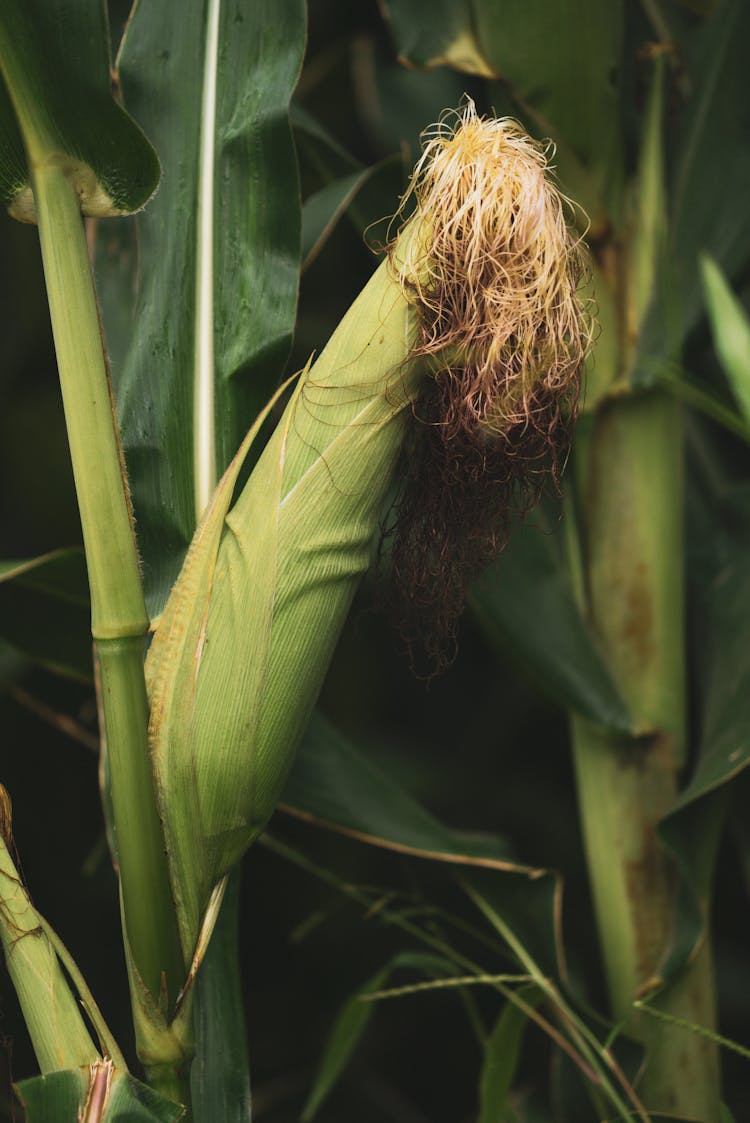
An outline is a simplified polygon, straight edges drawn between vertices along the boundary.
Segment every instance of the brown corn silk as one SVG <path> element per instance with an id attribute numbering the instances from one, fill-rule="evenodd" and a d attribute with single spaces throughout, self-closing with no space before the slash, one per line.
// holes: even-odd
<path id="1" fill-rule="evenodd" d="M 432 366 L 416 397 L 402 456 L 401 489 L 387 532 L 391 537 L 396 618 L 411 651 L 422 649 L 431 672 L 449 661 L 468 582 L 481 566 L 498 555 L 506 543 L 512 519 L 530 512 L 549 483 L 558 488 L 577 408 L 582 365 L 591 340 L 592 320 L 578 290 L 585 271 L 581 240 L 567 227 L 566 212 L 573 209 L 551 180 L 547 148 L 530 139 L 513 119 L 481 119 L 469 102 L 449 130 L 445 121 L 429 135 L 402 207 L 413 199 L 423 230 L 398 270 L 404 293 L 417 310 L 419 325 L 418 351 Z"/>

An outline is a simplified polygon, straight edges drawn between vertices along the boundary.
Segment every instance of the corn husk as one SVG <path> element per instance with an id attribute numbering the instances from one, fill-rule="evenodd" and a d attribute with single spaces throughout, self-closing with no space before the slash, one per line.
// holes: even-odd
<path id="1" fill-rule="evenodd" d="M 150 741 L 186 961 L 192 960 L 202 917 L 213 887 L 263 827 L 273 809 L 320 688 L 358 582 L 368 567 L 371 544 L 401 444 L 404 414 L 417 373 L 409 359 L 417 330 L 413 312 L 386 261 L 361 293 L 315 365 L 302 376 L 278 426 L 237 501 L 230 507 L 236 480 L 254 434 L 250 436 L 222 480 L 195 539 L 162 618 L 146 663 L 152 707 Z"/>
<path id="2" fill-rule="evenodd" d="M 538 386 L 554 397 L 559 383 L 576 376 L 580 347 L 569 288 L 578 279 L 558 197 L 545 195 L 543 157 L 532 141 L 521 142 L 516 123 L 481 122 L 469 105 L 454 132 L 429 141 L 430 160 L 418 169 L 415 212 L 313 366 L 304 372 L 274 434 L 237 499 L 233 491 L 255 431 L 250 434 L 217 489 L 160 622 L 146 665 L 151 703 L 150 745 L 185 959 L 193 963 L 212 891 L 270 817 L 319 691 L 353 595 L 366 568 L 414 402 L 427 379 L 472 374 L 471 420 L 483 450 L 491 441 L 510 447 L 514 432 L 534 428 Z M 528 321 L 531 298 L 560 323 L 557 334 Z M 523 291 L 508 294 L 507 283 L 518 276 Z M 564 261 L 554 263 L 556 243 Z"/>

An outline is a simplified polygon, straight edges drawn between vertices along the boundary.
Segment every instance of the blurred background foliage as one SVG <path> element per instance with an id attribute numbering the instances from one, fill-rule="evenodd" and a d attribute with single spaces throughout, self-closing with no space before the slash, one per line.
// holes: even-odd
<path id="1" fill-rule="evenodd" d="M 741 4 L 644 0 L 617 26 L 619 7 L 571 0 L 548 57 L 558 60 L 555 78 L 573 91 L 564 103 L 550 101 L 533 64 L 539 53 L 523 3 L 505 3 L 506 35 L 495 36 L 492 4 L 432 3 L 434 37 L 409 35 L 417 5 L 310 0 L 308 50 L 292 108 L 303 198 L 303 274 L 290 373 L 321 347 L 373 267 L 373 250 L 419 149 L 419 133 L 468 92 L 481 110 L 513 114 L 539 135 L 557 135 L 561 183 L 587 208 L 595 250 L 628 213 L 622 187 L 635 168 L 654 43 L 669 44 L 665 133 L 676 201 L 675 227 L 688 229 L 677 264 L 690 312 L 686 322 L 688 497 L 687 505 L 692 746 L 708 719 L 707 696 L 724 686 L 711 719 L 720 726 L 728 707 L 742 731 L 750 676 L 745 649 L 750 603 L 746 566 L 750 512 L 746 428 L 713 345 L 695 265 L 697 247 L 716 252 L 747 305 L 750 247 L 743 190 L 750 152 L 742 54 L 726 48 L 749 24 Z M 330 671 L 319 709 L 337 732 L 315 736 L 350 738 L 376 773 L 365 775 L 349 827 L 361 836 L 369 788 L 382 815 L 377 776 L 383 774 L 444 824 L 466 833 L 464 849 L 485 845 L 528 866 L 555 870 L 564 888 L 562 939 L 573 993 L 597 1010 L 607 1008 L 576 805 L 564 701 L 578 688 L 580 707 L 607 705 L 613 727 L 628 721 L 610 681 L 599 682 L 592 699 L 574 682 L 565 650 L 544 664 L 549 619 L 541 596 L 527 627 L 492 609 L 479 583 L 462 625 L 458 657 L 443 677 L 429 683 L 415 679 L 383 612 L 377 575 L 362 588 Z M 245 861 L 240 912 L 241 981 L 248 1021 L 255 1116 L 259 1123 L 299 1120 L 316 1078 L 325 1041 L 342 1007 L 359 990 L 455 973 L 466 954 L 494 973 L 512 969 L 499 941 L 445 865 L 381 848 L 304 821 L 306 778 L 298 769 L 288 795 L 298 814 L 278 811 L 269 828 L 274 843 L 255 846 Z M 69 555 L 56 558 L 55 597 L 46 596 L 45 570 L 0 585 L 0 717 L 3 781 L 13 796 L 15 839 L 36 902 L 73 952 L 120 1042 L 129 1043 L 129 1016 L 115 888 L 106 852 L 97 783 L 96 708 L 87 667 L 87 602 Z M 4 220 L 0 225 L 3 327 L 0 336 L 0 557 L 21 559 L 79 545 L 80 536 L 35 229 Z M 485 1043 L 501 1009 L 497 994 L 477 986 L 469 993 L 448 989 L 384 1000 L 351 1012 L 342 1036 L 357 1046 L 317 1117 L 327 1122 L 462 1123 L 477 1119 L 489 1074 L 482 1070 Z M 750 841 L 744 820 L 748 780 L 740 773 L 731 785 L 731 808 L 718 859 L 713 918 L 721 1033 L 741 1042 L 750 1041 L 749 881 Z M 571 1071 L 542 1030 L 530 1025 L 513 1085 L 514 1118 L 531 1123 L 594 1118 Z M 3 977 L 0 1013 L 0 1118 L 11 1119 L 9 1080 L 33 1070 L 33 1059 L 11 989 Z M 497 567 L 540 574 L 537 536 L 559 555 L 559 505 L 551 500 Z M 679 159 L 696 89 L 710 79 L 719 92 L 711 143 L 691 166 Z M 747 1060 L 724 1052 L 725 1098 L 738 1122 L 750 1116 Z M 574 60 L 586 59 L 612 96 L 593 105 L 581 98 Z M 555 878 L 542 878 L 544 902 L 527 904 L 533 924 L 555 898 Z M 554 971 L 554 948 L 537 922 L 539 960 Z M 733 593 L 719 605 L 706 595 L 720 571 Z M 434 945 L 425 959 L 427 949 L 398 925 L 416 923 Z M 124 5 L 111 4 L 113 40 L 123 26 Z M 586 403 L 595 399 L 596 369 Z M 382 971 L 398 955 L 392 976 Z"/>

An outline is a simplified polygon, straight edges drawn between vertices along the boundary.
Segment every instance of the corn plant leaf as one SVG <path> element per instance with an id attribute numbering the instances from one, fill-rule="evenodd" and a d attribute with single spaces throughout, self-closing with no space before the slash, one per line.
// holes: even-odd
<path id="1" fill-rule="evenodd" d="M 100 1065 L 94 1070 L 87 1068 L 60 1071 L 19 1082 L 14 1086 L 23 1108 L 26 1123 L 77 1123 L 84 1118 L 95 1123 L 175 1123 L 184 1116 L 182 1107 L 164 1098 L 129 1074 Z M 105 1102 L 98 1114 L 84 1113 L 84 1109 L 90 1106 L 87 1099 L 93 1081 L 98 1079 L 102 1084 L 109 1079 L 109 1091 Z"/>
<path id="2" fill-rule="evenodd" d="M 251 1116 L 251 1098 L 247 1059 L 248 1055 L 239 964 L 238 915 L 240 872 L 238 868 L 230 876 L 218 920 L 196 982 L 194 1013 L 196 1053 L 190 1069 L 193 1123 L 249 1123 Z"/>
<path id="3" fill-rule="evenodd" d="M 750 319 L 739 299 L 735 296 L 722 271 L 711 257 L 704 255 L 701 260 L 703 287 L 716 350 L 740 411 L 745 420 L 750 423 Z"/>
<path id="4" fill-rule="evenodd" d="M 158 160 L 148 141 L 135 123 L 113 99 L 110 86 L 109 40 L 105 5 L 98 0 L 5 0 L 0 9 L 0 194 L 16 217 L 33 220 L 34 208 L 24 147 L 37 158 L 55 158 L 64 165 L 78 188 L 83 212 L 97 215 L 130 213 L 142 207 L 155 189 L 159 176 Z"/>
<path id="5" fill-rule="evenodd" d="M 746 83 L 746 43 L 750 34 L 750 7 L 742 0 L 724 0 L 685 45 L 689 71 L 694 77 L 693 88 L 672 139 L 671 225 L 670 240 L 672 259 L 663 276 L 638 341 L 639 361 L 635 379 L 640 385 L 652 385 L 665 360 L 670 359 L 704 312 L 704 302 L 698 261 L 700 253 L 709 253 L 732 280 L 750 260 L 750 217 L 745 202 L 750 192 L 750 156 L 743 117 L 736 108 L 744 103 Z M 722 166 L 721 205 L 715 205 L 716 185 L 713 169 Z"/>
<path id="6" fill-rule="evenodd" d="M 313 185 L 302 206 L 302 253 L 303 269 L 308 267 L 316 257 L 342 216 L 346 213 L 360 236 L 370 224 L 388 214 L 393 207 L 393 201 L 403 191 L 403 166 L 400 156 L 388 157 L 369 167 L 365 166 L 339 143 L 318 120 L 299 105 L 293 104 L 290 114 L 303 179 Z"/>
<path id="7" fill-rule="evenodd" d="M 316 1078 L 302 1112 L 301 1123 L 309 1123 L 316 1118 L 321 1107 L 338 1082 L 377 1009 L 377 1002 L 365 999 L 367 995 L 384 988 L 395 971 L 402 969 L 416 970 L 428 978 L 447 977 L 456 972 L 454 965 L 445 958 L 427 953 L 407 951 L 396 955 L 346 1000 L 338 1014 L 326 1042 Z"/>
<path id="8" fill-rule="evenodd" d="M 750 545 L 750 489 L 743 485 L 735 485 L 718 494 L 694 489 L 694 500 L 691 506 L 691 549 L 689 570 L 694 614 L 700 637 L 698 671 L 702 702 L 702 727 L 696 764 L 691 780 L 681 797 L 681 804 L 686 805 L 729 780 L 750 763 L 750 747 L 747 741 L 747 731 L 750 720 L 750 661 L 743 631 L 738 622 L 747 619 L 750 612 L 750 574 L 746 563 Z"/>
<path id="9" fill-rule="evenodd" d="M 91 681 L 93 674 L 90 627 L 90 607 L 85 562 L 81 550 L 57 550 L 33 559 L 18 561 L 0 561 L 0 636 L 37 663 L 54 672 L 84 681 Z"/>
<path id="10" fill-rule="evenodd" d="M 509 1098 L 512 1083 L 518 1063 L 522 1041 L 527 1022 L 527 1015 L 512 1003 L 508 1002 L 497 1019 L 485 1046 L 479 1085 L 479 1111 L 476 1123 L 509 1123 L 513 1119 Z M 523 992 L 526 1003 L 541 999 L 540 991 L 527 989 Z"/>
<path id="11" fill-rule="evenodd" d="M 557 141 L 559 170 L 566 185 L 595 221 L 607 195 L 615 201 L 621 188 L 623 157 L 621 146 L 619 86 L 623 29 L 623 6 L 620 0 L 604 7 L 595 0 L 575 0 L 564 5 L 535 5 L 532 11 L 522 0 L 507 0 L 501 6 L 492 0 L 443 0 L 437 11 L 416 0 L 389 0 L 386 8 L 401 59 L 416 67 L 449 65 L 461 71 L 504 79 L 526 118 L 526 126 Z"/>
<path id="12" fill-rule="evenodd" d="M 294 815 L 371 843 L 414 855 L 448 862 L 485 864 L 502 869 L 510 866 L 514 858 L 506 842 L 496 835 L 473 835 L 447 828 L 316 711 L 283 791 L 281 809 Z"/>
<path id="13" fill-rule="evenodd" d="M 655 285 L 662 274 L 666 242 L 667 222 L 664 140 L 664 108 L 665 60 L 658 57 L 653 64 L 648 97 L 643 117 L 638 170 L 634 186 L 632 229 L 630 236 L 628 290 L 626 308 L 631 331 L 638 331 L 651 302 Z"/>
<path id="14" fill-rule="evenodd" d="M 701 725 L 693 773 L 668 817 L 660 824 L 660 834 L 676 860 L 682 875 L 671 948 L 661 970 L 666 979 L 678 973 L 695 951 L 702 934 L 706 904 L 712 882 L 715 859 L 726 808 L 726 787 L 750 762 L 747 731 L 750 720 L 750 667 L 743 629 L 737 625 L 750 613 L 750 581 L 746 561 L 750 547 L 750 489 L 743 485 L 719 489 L 694 487 L 689 513 L 689 576 L 696 641 L 696 676 L 700 701 Z"/>
<path id="15" fill-rule="evenodd" d="M 723 0 L 690 45 L 689 66 L 695 77 L 695 90 L 683 114 L 681 131 L 674 144 L 679 155 L 673 187 L 673 239 L 680 281 L 684 287 L 683 312 L 686 330 L 696 322 L 702 306 L 699 274 L 695 267 L 698 250 L 710 253 L 731 278 L 746 265 L 750 251 L 750 218 L 745 202 L 750 192 L 750 151 L 746 142 L 746 122 L 736 107 L 744 104 L 746 84 L 746 45 L 750 31 L 750 9 L 744 0 Z M 717 185 L 711 170 L 722 166 L 721 206 L 712 205 Z"/>
<path id="16" fill-rule="evenodd" d="M 561 971 L 559 922 L 562 886 L 558 876 L 547 870 L 532 868 L 517 861 L 507 842 L 497 835 L 450 830 L 441 823 L 316 712 L 284 790 L 280 809 L 314 824 L 396 852 L 464 867 L 471 884 L 508 919 L 509 924 L 551 976 Z"/>
<path id="17" fill-rule="evenodd" d="M 97 275 L 135 510 L 149 607 L 153 615 L 161 609 L 215 482 L 235 452 L 240 439 L 279 380 L 288 351 L 295 314 L 299 266 L 300 208 L 295 159 L 287 113 L 304 46 L 305 21 L 303 0 L 246 4 L 238 0 L 192 0 L 181 7 L 179 21 L 168 6 L 142 3 L 136 7 L 119 53 L 117 71 L 125 105 L 151 133 L 165 171 L 162 188 L 151 206 L 131 223 L 102 227 L 98 241 Z"/>
<path id="18" fill-rule="evenodd" d="M 519 664 L 539 687 L 557 702 L 616 732 L 627 733 L 632 729 L 632 721 L 591 631 L 576 605 L 569 579 L 562 563 L 559 550 L 542 513 L 538 510 L 533 519 L 533 524 L 518 530 L 497 562 L 490 566 L 473 585 L 469 599 L 473 616 L 495 650 Z"/>
<path id="19" fill-rule="evenodd" d="M 307 268 L 317 256 L 338 221 L 356 195 L 371 172 L 365 171 L 354 172 L 321 188 L 306 199 L 302 209 L 302 269 Z"/>
<path id="20" fill-rule="evenodd" d="M 399 157 L 389 158 L 369 167 L 356 170 L 331 181 L 306 198 L 302 208 L 302 269 L 306 269 L 318 255 L 343 215 L 348 213 L 359 230 L 363 229 L 370 217 L 362 219 L 362 213 L 356 204 L 357 199 L 370 187 L 377 187 L 379 181 L 385 181 L 390 188 L 394 170 L 400 166 Z M 395 196 L 391 191 L 390 198 Z"/>
<path id="21" fill-rule="evenodd" d="M 361 162 L 341 144 L 316 117 L 295 100 L 290 107 L 290 121 L 294 132 L 295 146 L 301 158 L 310 164 L 324 182 L 337 178 L 362 168 Z"/>
<path id="22" fill-rule="evenodd" d="M 624 169 L 620 95 L 625 4 L 616 0 L 604 6 L 596 0 L 569 0 L 564 5 L 549 3 L 535 5 L 531 11 L 524 0 L 505 0 L 501 6 L 491 0 L 470 0 L 479 44 L 494 73 L 508 82 L 512 93 L 526 110 L 536 132 L 550 136 L 558 143 L 558 167 L 567 188 L 586 209 L 594 223 L 601 208 L 617 214 Z"/>
<path id="23" fill-rule="evenodd" d="M 562 883 L 553 872 L 537 870 L 534 877 L 498 876 L 492 871 L 479 869 L 462 872 L 459 881 L 489 921 L 491 926 L 501 935 L 519 966 L 541 979 L 542 975 L 551 978 L 565 976 L 561 927 Z M 533 964 L 533 970 L 529 971 L 529 964 Z"/>
<path id="24" fill-rule="evenodd" d="M 449 65 L 466 72 L 486 76 L 492 75 L 492 68 L 483 56 L 476 34 L 471 3 L 467 0 L 440 0 L 429 10 L 429 18 L 421 0 L 387 0 L 383 7 L 391 25 L 400 59 L 421 68 Z"/>

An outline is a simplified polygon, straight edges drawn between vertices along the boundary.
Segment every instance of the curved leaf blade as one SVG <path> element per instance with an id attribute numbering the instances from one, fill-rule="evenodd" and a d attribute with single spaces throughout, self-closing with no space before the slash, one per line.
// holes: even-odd
<path id="1" fill-rule="evenodd" d="M 429 18 L 425 18 L 425 8 L 421 0 L 389 0 L 383 6 L 391 24 L 400 59 L 414 66 L 425 68 L 448 65 L 469 73 L 490 77 L 492 70 L 484 56 L 476 39 L 471 0 L 440 0 L 429 8 Z"/>
<path id="2" fill-rule="evenodd" d="M 137 125 L 112 98 L 110 83 L 109 39 L 105 5 L 96 0 L 6 0 L 0 11 L 0 71 L 5 83 L 0 82 L 0 197 L 10 205 L 13 216 L 34 221 L 34 207 L 25 155 L 19 147 L 20 132 L 33 159 L 49 159 L 53 155 L 67 167 L 79 191 L 83 213 L 92 215 L 125 214 L 142 208 L 155 189 L 159 178 L 159 164 L 154 151 Z"/>
<path id="3" fill-rule="evenodd" d="M 508 844 L 496 835 L 473 835 L 446 827 L 332 727 L 317 711 L 313 717 L 283 792 L 281 809 L 300 818 L 326 826 L 364 841 L 416 856 L 454 863 L 478 864 L 501 869 L 516 868 Z"/>
<path id="4" fill-rule="evenodd" d="M 476 1123 L 508 1123 L 512 1119 L 509 1095 L 519 1059 L 522 1041 L 528 1020 L 527 1015 L 514 1004 L 508 1001 L 497 1019 L 486 1043 L 479 1085 L 479 1112 Z M 530 987 L 525 996 L 526 1002 L 538 1002 L 541 998 L 540 991 Z"/>
<path id="5" fill-rule="evenodd" d="M 632 719 L 590 629 L 575 603 L 572 587 L 550 534 L 543 525 L 524 527 L 517 532 L 500 558 L 481 575 L 472 588 L 469 598 L 469 605 L 480 628 L 496 650 L 519 663 L 552 699 L 615 732 L 626 734 L 632 732 Z M 538 512 L 534 520 L 538 525 L 542 516 Z"/>
<path id="6" fill-rule="evenodd" d="M 701 495 L 696 489 L 691 507 L 693 548 L 690 569 L 691 587 L 700 630 L 700 660 L 698 666 L 702 700 L 702 726 L 695 770 L 689 784 L 681 794 L 678 806 L 683 807 L 728 781 L 750 763 L 747 731 L 750 726 L 750 662 L 743 623 L 750 614 L 750 574 L 746 563 L 750 544 L 750 488 L 738 486 L 722 494 Z"/>
<path id="7" fill-rule="evenodd" d="M 342 216 L 348 212 L 353 212 L 355 201 L 367 186 L 378 179 L 383 172 L 390 173 L 400 162 L 398 157 L 389 158 L 369 167 L 355 170 L 326 184 L 307 198 L 302 206 L 302 270 L 307 269 L 317 257 Z"/>
<path id="8" fill-rule="evenodd" d="M 526 124 L 541 136 L 551 135 L 557 145 L 560 175 L 596 223 L 604 205 L 609 213 L 617 211 L 622 185 L 624 160 L 620 124 L 620 77 L 624 16 L 622 0 L 604 7 L 595 0 L 572 0 L 564 5 L 547 4 L 530 7 L 521 0 L 507 0 L 500 6 L 493 0 L 444 0 L 427 8 L 418 0 L 389 0 L 386 9 L 401 61 L 416 67 L 452 66 L 459 71 L 503 79 L 527 119 Z"/>
<path id="9" fill-rule="evenodd" d="M 721 364 L 744 420 L 750 422 L 750 322 L 743 306 L 734 294 L 721 269 L 711 257 L 703 255 L 700 260 L 704 294 L 706 301 L 715 345 Z"/>
<path id="10" fill-rule="evenodd" d="M 505 0 L 501 6 L 490 0 L 472 0 L 479 44 L 493 71 L 508 82 L 515 97 L 530 110 L 542 133 L 548 132 L 570 152 L 592 185 L 578 197 L 596 220 L 594 197 L 616 205 L 622 186 L 624 159 L 620 113 L 620 77 L 625 5 L 619 0 L 603 5 L 596 0 L 569 0 L 564 4 L 537 4 L 531 10 L 524 0 Z M 565 179 L 565 151 L 560 151 L 561 170 Z"/>

